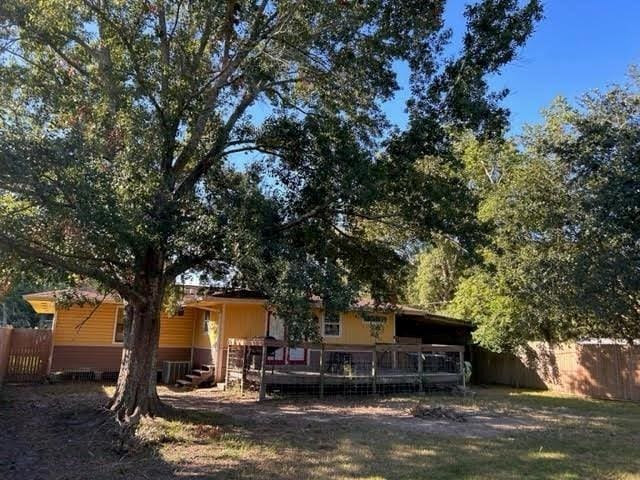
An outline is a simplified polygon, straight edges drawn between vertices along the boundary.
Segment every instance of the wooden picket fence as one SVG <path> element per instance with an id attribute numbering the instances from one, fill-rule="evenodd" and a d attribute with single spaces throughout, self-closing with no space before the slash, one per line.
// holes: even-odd
<path id="1" fill-rule="evenodd" d="M 46 330 L 22 328 L 1 327 L 0 332 L 0 382 L 31 382 L 43 380 L 48 373 L 52 348 L 52 330 Z"/>

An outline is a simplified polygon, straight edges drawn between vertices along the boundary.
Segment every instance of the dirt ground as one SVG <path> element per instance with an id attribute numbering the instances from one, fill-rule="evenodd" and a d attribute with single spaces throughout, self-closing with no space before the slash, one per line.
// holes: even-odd
<path id="1" fill-rule="evenodd" d="M 258 431 L 270 436 L 276 428 L 293 430 L 313 425 L 330 427 L 338 423 L 343 427 L 360 427 L 419 433 L 425 435 L 434 434 L 463 437 L 489 437 L 514 431 L 539 430 L 545 427 L 530 415 L 507 414 L 495 410 L 486 408 L 470 400 L 465 402 L 461 399 L 456 409 L 465 414 L 465 422 L 454 422 L 444 419 L 425 421 L 419 421 L 409 413 L 409 408 L 416 403 L 416 397 L 375 398 L 359 396 L 346 398 L 342 397 L 329 397 L 322 401 L 306 398 L 273 400 L 261 403 L 252 396 L 240 398 L 234 395 L 225 395 L 221 392 L 216 395 L 206 390 L 196 390 L 187 395 L 180 393 L 164 392 L 162 396 L 165 401 L 178 408 L 206 409 L 220 413 L 234 419 L 235 423 L 251 426 L 257 436 Z M 428 399 L 432 403 L 437 404 L 440 397 L 435 396 Z"/>
<path id="2" fill-rule="evenodd" d="M 121 449 L 114 434 L 113 421 L 102 408 L 113 388 L 92 383 L 43 386 L 7 386 L 0 394 L 0 479 L 6 479 L 217 478 L 439 478 L 468 478 L 459 470 L 475 457 L 480 462 L 492 448 L 514 449 L 515 461 L 523 465 L 539 456 L 544 467 L 557 474 L 538 478 L 634 478 L 640 462 L 609 471 L 606 477 L 563 475 L 586 467 L 573 464 L 574 456 L 585 453 L 564 446 L 571 436 L 570 432 L 600 435 L 615 424 L 600 406 L 590 408 L 571 398 L 559 402 L 545 397 L 540 405 L 525 396 L 513 401 L 505 391 L 482 391 L 477 399 L 446 397 L 366 397 L 270 400 L 259 403 L 251 396 L 242 397 L 209 389 L 188 391 L 160 388 L 161 399 L 179 410 L 173 418 L 148 422 L 141 428 L 144 444 L 135 448 Z M 465 415 L 464 422 L 441 419 L 417 419 L 408 410 L 418 402 L 448 406 Z M 612 433 L 626 445 L 630 441 L 640 445 L 640 434 L 623 429 Z M 469 478 L 516 478 L 501 471 L 500 475 L 474 476 Z M 456 463 L 455 455 L 467 455 Z M 484 467 L 473 464 L 476 472 Z M 550 460 L 566 459 L 564 463 Z"/>

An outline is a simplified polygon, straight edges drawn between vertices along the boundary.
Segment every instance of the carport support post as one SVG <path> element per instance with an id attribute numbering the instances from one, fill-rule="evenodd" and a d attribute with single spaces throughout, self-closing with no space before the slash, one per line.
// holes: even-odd
<path id="1" fill-rule="evenodd" d="M 418 347 L 417 356 L 417 360 L 419 387 L 419 393 L 423 393 L 424 389 L 424 383 L 423 385 L 424 380 L 423 369 L 423 360 L 422 349 Z"/>
<path id="2" fill-rule="evenodd" d="M 464 352 L 460 350 L 459 355 L 460 369 L 463 389 L 466 389 L 465 368 L 464 361 Z"/>
<path id="3" fill-rule="evenodd" d="M 376 378 L 377 374 L 377 350 L 375 345 L 373 346 L 372 355 L 372 368 L 371 372 L 372 378 L 372 393 L 375 394 L 377 389 L 377 382 Z"/>
<path id="4" fill-rule="evenodd" d="M 324 396 L 324 360 L 325 346 L 322 342 L 321 346 L 319 362 L 319 397 L 322 399 Z"/>
<path id="5" fill-rule="evenodd" d="M 266 342 L 264 342 L 262 348 L 261 356 L 260 377 L 259 401 L 265 400 L 266 396 L 266 391 L 265 374 L 267 354 L 267 347 Z"/>

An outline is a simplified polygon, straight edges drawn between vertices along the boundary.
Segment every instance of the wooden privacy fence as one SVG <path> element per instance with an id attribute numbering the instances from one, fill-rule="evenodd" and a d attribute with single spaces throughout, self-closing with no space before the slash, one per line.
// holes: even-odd
<path id="1" fill-rule="evenodd" d="M 474 378 L 475 383 L 500 384 L 526 388 L 543 388 L 555 391 L 598 398 L 640 401 L 640 345 L 632 346 L 617 344 L 572 343 L 559 345 L 551 345 L 541 342 L 532 342 L 518 353 L 502 353 L 498 354 L 479 348 L 474 348 L 473 359 Z"/>
<path id="2" fill-rule="evenodd" d="M 4 381 L 15 382 L 29 382 L 42 380 L 48 373 L 52 348 L 52 330 L 44 330 L 21 328 L 1 327 L 0 332 L 0 384 Z"/>

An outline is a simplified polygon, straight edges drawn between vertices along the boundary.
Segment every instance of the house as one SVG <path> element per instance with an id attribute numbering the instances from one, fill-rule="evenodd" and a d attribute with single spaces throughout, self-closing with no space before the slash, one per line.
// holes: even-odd
<path id="1" fill-rule="evenodd" d="M 275 374 L 276 367 L 291 374 L 320 367 L 320 353 L 323 349 L 330 365 L 323 367 L 344 374 L 346 366 L 337 367 L 337 362 L 348 363 L 350 375 L 359 370 L 364 371 L 376 364 L 375 356 L 380 355 L 379 367 L 399 368 L 405 353 L 405 364 L 412 364 L 417 374 L 423 362 L 416 363 L 418 352 L 428 361 L 427 348 L 436 349 L 438 363 L 446 350 L 455 356 L 456 365 L 448 368 L 448 374 L 457 374 L 462 363 L 461 357 L 469 340 L 470 326 L 466 322 L 433 314 L 414 308 L 399 306 L 373 309 L 367 302 L 360 302 L 353 309 L 331 318 L 325 315 L 320 302 L 313 306 L 322 340 L 321 344 L 286 345 L 283 341 L 285 332 L 284 321 L 267 309 L 267 299 L 258 293 L 241 290 L 199 293 L 196 287 L 186 287 L 181 310 L 173 315 L 162 313 L 158 356 L 158 370 L 167 361 L 186 362 L 197 371 L 189 376 L 194 381 L 208 371 L 218 383 L 225 381 L 238 362 L 228 356 L 237 349 L 243 353 L 241 378 L 245 379 L 250 370 L 249 355 L 258 356 L 255 348 L 261 346 L 268 350 L 264 364 L 271 367 L 269 374 Z M 124 324 L 124 305 L 118 297 L 87 290 L 80 293 L 89 303 L 63 306 L 59 301 L 64 292 L 50 291 L 23 295 L 37 313 L 53 314 L 51 351 L 48 372 L 91 372 L 104 378 L 108 375 L 114 377 L 120 366 Z M 261 367 L 259 358 L 253 358 L 254 372 Z"/>

